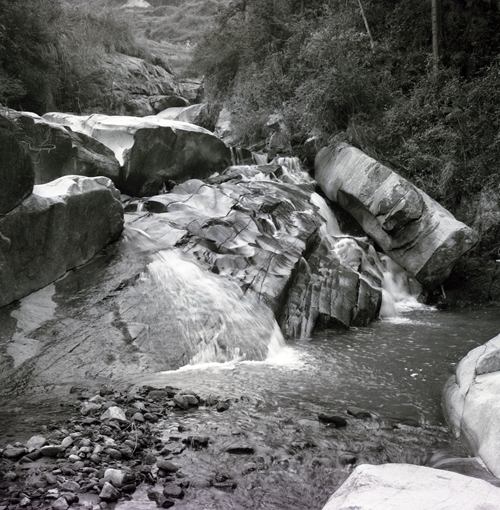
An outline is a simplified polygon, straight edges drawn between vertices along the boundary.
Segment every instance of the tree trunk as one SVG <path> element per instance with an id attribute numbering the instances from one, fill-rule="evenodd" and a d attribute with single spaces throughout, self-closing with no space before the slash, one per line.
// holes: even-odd
<path id="1" fill-rule="evenodd" d="M 431 0 L 432 4 L 432 40 L 433 62 L 434 72 L 438 69 L 440 57 L 441 35 L 441 27 L 440 4 L 441 0 Z"/>
<path id="2" fill-rule="evenodd" d="M 359 5 L 362 17 L 363 17 L 364 22 L 370 42 L 371 48 L 373 52 L 374 50 L 374 42 L 369 26 L 367 18 L 366 18 L 361 0 L 358 0 Z"/>

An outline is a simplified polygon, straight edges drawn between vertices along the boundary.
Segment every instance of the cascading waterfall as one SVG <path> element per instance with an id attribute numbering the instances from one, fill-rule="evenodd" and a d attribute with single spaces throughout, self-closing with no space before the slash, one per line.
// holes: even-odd
<path id="1" fill-rule="evenodd" d="M 154 349 L 169 349 L 168 343 L 174 338 L 175 343 L 181 345 L 185 353 L 184 361 L 188 364 L 245 360 L 262 360 L 275 356 L 285 345 L 284 338 L 271 310 L 252 295 L 244 295 L 237 284 L 222 278 L 200 267 L 197 261 L 188 258 L 176 249 L 160 250 L 157 246 L 155 251 L 150 255 L 152 259 L 134 287 L 137 298 L 137 306 L 143 308 L 141 322 L 148 324 L 147 341 Z M 153 241 L 148 239 L 140 240 L 139 236 L 129 230 L 127 239 L 140 248 L 145 242 L 147 251 L 152 252 Z"/>
<path id="2" fill-rule="evenodd" d="M 417 299 L 422 290 L 421 285 L 406 271 L 389 257 L 387 255 L 378 253 L 374 248 L 370 247 L 370 256 L 374 263 L 378 278 L 382 280 L 382 303 L 380 314 L 382 318 L 396 317 L 404 310 L 421 306 Z M 311 197 L 311 202 L 318 207 L 320 216 L 326 221 L 320 228 L 320 234 L 330 245 L 334 254 L 346 265 L 350 265 L 350 259 L 356 259 L 355 252 L 362 249 L 356 244 L 356 239 L 341 232 L 337 219 L 323 197 L 314 192 Z M 359 238 L 364 243 L 368 242 L 368 238 Z M 338 238 L 343 238 L 339 243 Z M 335 242 L 331 242 L 334 238 Z"/>

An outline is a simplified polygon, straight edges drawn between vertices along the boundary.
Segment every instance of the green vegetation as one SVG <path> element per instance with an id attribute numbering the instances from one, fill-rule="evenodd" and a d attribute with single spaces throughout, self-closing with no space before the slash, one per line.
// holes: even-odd
<path id="1" fill-rule="evenodd" d="M 205 74 L 208 99 L 216 106 L 226 105 L 235 113 L 237 133 L 241 143 L 250 146 L 265 137 L 265 121 L 271 113 L 281 113 L 290 131 L 290 145 L 298 152 L 313 135 L 317 149 L 333 139 L 345 139 L 393 167 L 448 207 L 456 205 L 464 191 L 469 193 L 491 179 L 498 179 L 500 131 L 500 13 L 498 2 L 486 0 L 441 0 L 441 51 L 439 63 L 432 58 L 431 2 L 412 0 L 309 0 L 238 0 L 220 12 L 213 27 L 196 48 L 194 66 Z"/>

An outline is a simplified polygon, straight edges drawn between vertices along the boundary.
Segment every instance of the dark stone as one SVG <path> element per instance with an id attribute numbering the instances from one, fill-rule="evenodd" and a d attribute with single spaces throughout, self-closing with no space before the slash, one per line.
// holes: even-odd
<path id="1" fill-rule="evenodd" d="M 333 415 L 329 415 L 322 413 L 321 412 L 318 416 L 319 421 L 326 424 L 333 425 L 338 428 L 347 426 L 347 421 L 345 418 Z"/>
<path id="2" fill-rule="evenodd" d="M 233 445 L 227 448 L 226 451 L 231 454 L 237 454 L 248 455 L 253 454 L 255 450 L 252 446 L 243 444 L 236 444 L 238 445 Z"/>
<path id="3" fill-rule="evenodd" d="M 179 486 L 173 483 L 168 483 L 164 486 L 163 491 L 163 495 L 168 498 L 172 498 L 181 499 L 184 497 L 184 493 L 183 489 Z"/>
<path id="4" fill-rule="evenodd" d="M 358 408 L 352 407 L 348 408 L 347 409 L 347 414 L 354 417 L 354 418 L 361 419 L 371 419 L 373 418 L 372 414 L 368 412 Z"/>
<path id="5" fill-rule="evenodd" d="M 161 469 L 167 473 L 173 473 L 177 471 L 180 468 L 171 462 L 163 459 L 159 459 L 158 461 L 157 459 L 157 466 L 160 470 Z"/>
<path id="6" fill-rule="evenodd" d="M 31 159 L 26 149 L 27 145 L 20 142 L 19 137 L 15 132 L 13 123 L 1 115 L 2 111 L 0 110 L 0 215 L 6 214 L 22 202 L 25 198 L 31 194 L 34 185 L 35 175 Z"/>
<path id="7" fill-rule="evenodd" d="M 8 448 L 3 451 L 3 457 L 10 460 L 15 460 L 19 459 L 24 456 L 26 452 L 26 448 L 20 448 L 15 447 L 17 448 Z"/>

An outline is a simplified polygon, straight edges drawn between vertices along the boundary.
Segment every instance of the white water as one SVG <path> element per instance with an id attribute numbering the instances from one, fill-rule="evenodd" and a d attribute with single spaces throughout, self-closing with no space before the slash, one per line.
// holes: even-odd
<path id="1" fill-rule="evenodd" d="M 194 365 L 215 362 L 230 362 L 246 360 L 262 360 L 276 356 L 285 345 L 281 331 L 270 309 L 251 295 L 244 295 L 237 284 L 226 280 L 200 267 L 197 262 L 188 259 L 177 250 L 165 250 L 155 253 L 141 279 L 140 292 L 145 295 L 154 294 L 157 305 L 165 308 L 165 315 L 174 323 L 181 345 L 185 346 L 190 354 L 189 364 Z"/>

